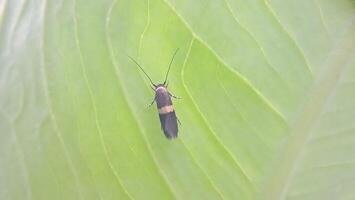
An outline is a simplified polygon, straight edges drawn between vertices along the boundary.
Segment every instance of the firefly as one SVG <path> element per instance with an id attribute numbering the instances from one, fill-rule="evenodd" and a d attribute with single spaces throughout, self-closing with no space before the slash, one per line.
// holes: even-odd
<path id="1" fill-rule="evenodd" d="M 169 92 L 167 88 L 168 86 L 167 81 L 171 66 L 176 55 L 179 49 L 176 49 L 170 62 L 165 77 L 164 82 L 159 84 L 155 84 L 150 77 L 145 71 L 139 64 L 139 63 L 132 58 L 133 57 L 128 56 L 139 68 L 145 75 L 149 80 L 151 84 L 151 88 L 155 91 L 155 96 L 153 100 L 149 105 L 148 107 L 150 107 L 155 101 L 158 109 L 161 128 L 165 135 L 168 139 L 172 139 L 177 138 L 178 134 L 178 123 L 177 125 L 178 120 L 173 106 L 171 98 L 180 98 L 173 95 Z"/>

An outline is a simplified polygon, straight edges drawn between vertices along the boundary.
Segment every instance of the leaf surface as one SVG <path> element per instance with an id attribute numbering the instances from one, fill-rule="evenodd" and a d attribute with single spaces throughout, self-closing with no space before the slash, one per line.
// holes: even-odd
<path id="1" fill-rule="evenodd" d="M 355 4 L 352 0 L 283 1 L 279 0 L 200 0 L 188 1 L 166 0 L 131 1 L 105 0 L 101 1 L 67 0 L 54 1 L 2 0 L 0 7 L 0 199 L 271 199 L 354 199 L 355 169 L 353 156 L 355 149 Z M 163 82 L 168 65 L 176 48 L 180 49 L 174 61 L 169 78 L 169 92 L 183 99 L 173 101 L 177 115 L 182 124 L 179 128 L 179 139 L 168 141 L 162 133 L 156 108 L 145 109 L 155 96 L 148 81 L 127 55 L 137 60 L 157 84 Z"/>

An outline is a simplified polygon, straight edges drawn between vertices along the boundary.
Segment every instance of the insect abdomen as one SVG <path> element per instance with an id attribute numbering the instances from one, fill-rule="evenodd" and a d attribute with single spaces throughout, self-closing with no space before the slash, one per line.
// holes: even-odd
<path id="1" fill-rule="evenodd" d="M 155 99 L 156 101 L 159 114 L 160 121 L 161 123 L 161 127 L 166 137 L 170 139 L 175 138 L 177 137 L 178 129 L 177 120 L 173 105 L 172 104 L 171 98 L 166 88 L 161 88 L 163 89 L 157 89 L 156 91 L 156 95 Z"/>
<path id="2" fill-rule="evenodd" d="M 170 139 L 175 138 L 177 137 L 178 129 L 177 120 L 176 116 L 175 111 L 172 111 L 172 112 L 164 114 L 160 114 L 159 112 L 159 116 L 161 124 L 162 129 L 166 137 Z"/>

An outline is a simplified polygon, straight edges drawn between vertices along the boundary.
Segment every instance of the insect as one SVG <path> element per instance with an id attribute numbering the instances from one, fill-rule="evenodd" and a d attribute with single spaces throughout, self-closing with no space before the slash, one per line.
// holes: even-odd
<path id="1" fill-rule="evenodd" d="M 150 77 L 145 71 L 139 64 L 139 63 L 129 56 L 128 57 L 136 64 L 149 80 L 152 86 L 151 87 L 155 92 L 155 96 L 153 100 L 149 105 L 148 107 L 150 107 L 155 101 L 157 106 L 162 130 L 167 138 L 170 139 L 176 138 L 178 135 L 178 126 L 177 122 L 178 122 L 172 102 L 171 97 L 175 98 L 179 98 L 170 93 L 167 88 L 168 86 L 167 81 L 171 66 L 176 55 L 179 49 L 176 49 L 170 62 L 169 65 L 168 69 L 166 73 L 164 82 L 161 84 L 156 84 L 152 81 Z"/>

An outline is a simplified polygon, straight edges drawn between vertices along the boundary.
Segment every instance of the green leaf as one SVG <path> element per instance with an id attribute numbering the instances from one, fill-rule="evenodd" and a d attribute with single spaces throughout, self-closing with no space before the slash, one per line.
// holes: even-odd
<path id="1" fill-rule="evenodd" d="M 196 0 L 192 1 L 170 0 L 113 0 L 91 1 L 86 0 L 50 1 L 2 0 L 0 7 L 0 199 L 271 199 L 354 199 L 355 181 L 355 58 L 355 2 L 351 0 L 284 1 L 280 0 Z M 154 96 L 147 79 L 127 55 L 137 60 L 156 83 L 162 83 L 173 52 L 180 47 L 169 76 L 169 91 L 182 99 L 172 101 L 181 124 L 178 139 L 167 141 L 161 130 L 157 111 L 154 107 L 145 109 Z"/>

